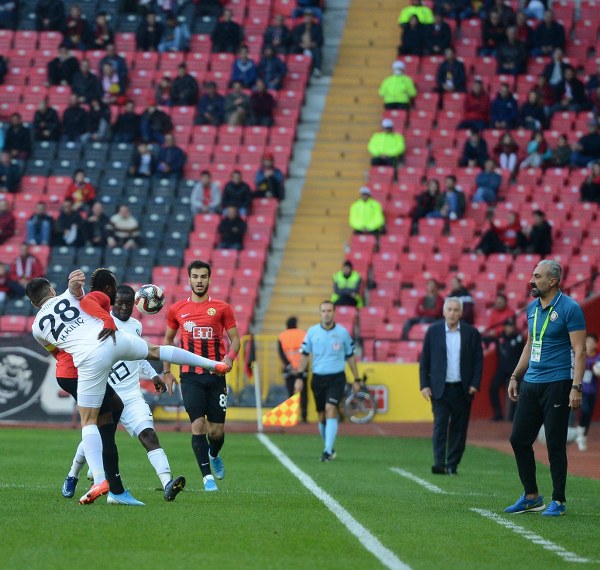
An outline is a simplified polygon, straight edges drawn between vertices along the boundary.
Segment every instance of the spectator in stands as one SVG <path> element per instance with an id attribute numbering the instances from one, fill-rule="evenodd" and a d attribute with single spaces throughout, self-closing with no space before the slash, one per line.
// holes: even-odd
<path id="1" fill-rule="evenodd" d="M 368 144 L 368 150 L 371 155 L 371 165 L 378 166 L 391 166 L 395 167 L 405 152 L 405 141 L 403 135 L 393 131 L 394 125 L 393 121 L 388 118 L 384 118 L 381 123 L 383 131 L 372 134 Z"/>
<path id="2" fill-rule="evenodd" d="M 5 243 L 15 235 L 16 221 L 7 200 L 2 196 L 0 196 L 0 245 Z"/>
<path id="3" fill-rule="evenodd" d="M 426 39 L 426 29 L 430 26 L 425 26 L 420 23 L 416 15 L 413 14 L 410 18 L 408 22 L 403 28 L 401 40 L 401 43 L 398 47 L 397 55 L 412 55 L 421 56 L 425 53 Z"/>
<path id="4" fill-rule="evenodd" d="M 130 100 L 125 104 L 124 111 L 118 116 L 112 128 L 113 141 L 117 143 L 132 143 L 139 139 L 140 133 L 141 116 L 135 112 L 134 102 Z"/>
<path id="5" fill-rule="evenodd" d="M 0 84 L 4 84 L 4 79 L 6 75 L 8 72 L 8 60 L 2 55 L 0 55 Z"/>
<path id="6" fill-rule="evenodd" d="M 529 0 L 525 1 L 526 9 L 523 13 L 526 18 L 530 18 L 534 20 L 540 21 L 544 18 L 544 14 L 546 10 L 546 3 L 541 0 Z"/>
<path id="7" fill-rule="evenodd" d="M 598 121 L 600 114 L 600 86 L 598 86 L 591 94 L 589 97 L 591 107 L 591 111 Z"/>
<path id="8" fill-rule="evenodd" d="M 84 108 L 80 106 L 78 95 L 72 94 L 70 98 L 69 105 L 63 113 L 62 122 L 62 140 L 69 142 L 84 142 L 87 136 L 89 120 L 88 112 Z"/>
<path id="9" fill-rule="evenodd" d="M 532 55 L 539 56 L 550 56 L 557 47 L 564 51 L 566 38 L 564 26 L 554 20 L 554 16 L 552 10 L 546 10 L 543 21 L 537 27 L 534 33 Z"/>
<path id="10" fill-rule="evenodd" d="M 0 302 L 4 301 L 7 298 L 17 298 L 21 296 L 20 289 L 19 285 L 9 278 L 9 270 L 6 264 L 2 261 L 0 261 Z"/>
<path id="11" fill-rule="evenodd" d="M 362 280 L 361 276 L 353 267 L 352 263 L 347 259 L 342 265 L 342 269 L 333 274 L 333 292 L 330 299 L 333 304 L 337 306 L 351 306 L 361 308 L 364 304 L 360 293 L 362 285 Z"/>
<path id="12" fill-rule="evenodd" d="M 80 69 L 73 77 L 71 85 L 72 93 L 76 94 L 79 98 L 80 103 L 90 103 L 92 99 L 102 99 L 102 87 L 98 78 L 95 74 L 91 72 L 89 60 L 85 59 L 81 61 Z"/>
<path id="13" fill-rule="evenodd" d="M 496 53 L 500 45 L 506 41 L 506 28 L 504 24 L 501 20 L 500 15 L 497 11 L 492 10 L 484 21 L 482 27 L 482 44 L 479 53 L 482 56 L 496 56 Z"/>
<path id="14" fill-rule="evenodd" d="M 594 119 L 588 122 L 588 133 L 584 135 L 572 146 L 571 163 L 574 166 L 585 167 L 591 162 L 600 159 L 600 134 L 598 131 L 598 122 Z"/>
<path id="15" fill-rule="evenodd" d="M 31 154 L 32 147 L 31 140 L 31 134 L 30 129 L 23 124 L 20 113 L 13 113 L 10 117 L 10 124 L 5 133 L 4 145 L 2 150 L 10 154 L 11 158 L 20 161 L 24 161 L 28 159 Z"/>
<path id="16" fill-rule="evenodd" d="M 114 34 L 108 23 L 106 11 L 101 11 L 96 14 L 95 24 L 92 33 L 92 42 L 90 48 L 97 50 L 105 50 L 108 45 L 114 43 Z"/>
<path id="17" fill-rule="evenodd" d="M 547 127 L 547 119 L 542 102 L 537 91 L 533 90 L 529 92 L 527 101 L 525 101 L 519 110 L 519 118 L 518 122 L 520 126 L 533 131 L 541 130 Z"/>
<path id="18" fill-rule="evenodd" d="M 487 143 L 477 130 L 473 130 L 464 144 L 461 158 L 459 160 L 459 166 L 464 167 L 478 167 L 482 168 L 488 159 L 488 152 Z"/>
<path id="19" fill-rule="evenodd" d="M 257 67 L 253 60 L 249 58 L 248 46 L 242 45 L 237 55 L 237 58 L 233 61 L 231 70 L 230 83 L 236 82 L 240 82 L 244 88 L 252 88 L 254 85 L 258 76 L 258 72 Z"/>
<path id="20" fill-rule="evenodd" d="M 511 92 L 507 83 L 502 83 L 496 97 L 492 103 L 491 110 L 491 127 L 497 129 L 510 129 L 515 126 L 518 114 L 518 103 L 514 96 Z"/>
<path id="21" fill-rule="evenodd" d="M 498 74 L 503 74 L 518 75 L 522 74 L 526 71 L 527 63 L 527 53 L 525 45 L 522 41 L 517 38 L 517 29 L 513 26 L 506 29 L 506 41 L 501 43 L 498 48 L 496 54 L 498 66 L 497 71 Z"/>
<path id="22" fill-rule="evenodd" d="M 417 93 L 414 83 L 411 77 L 404 73 L 405 67 L 404 63 L 400 61 L 395 61 L 392 65 L 393 74 L 385 78 L 381 84 L 379 90 L 379 94 L 383 99 L 385 110 L 404 109 L 409 109 Z"/>
<path id="23" fill-rule="evenodd" d="M 110 63 L 107 62 L 102 66 L 99 78 L 102 91 L 102 101 L 108 105 L 117 104 L 122 104 L 125 100 L 125 92 L 126 86 L 117 72 Z"/>
<path id="24" fill-rule="evenodd" d="M 112 68 L 119 76 L 119 83 L 122 88 L 122 91 L 125 92 L 128 80 L 128 69 L 126 59 L 118 54 L 115 47 L 115 44 L 111 42 L 106 45 L 106 55 L 100 60 L 98 69 L 101 72 L 105 64 L 110 64 Z"/>
<path id="25" fill-rule="evenodd" d="M 67 199 L 71 200 L 73 210 L 88 213 L 96 200 L 96 188 L 86 179 L 84 169 L 77 169 L 74 174 L 71 183 L 67 189 L 65 196 L 65 200 Z"/>
<path id="26" fill-rule="evenodd" d="M 537 79 L 536 86 L 532 90 L 536 91 L 543 105 L 544 111 L 547 117 L 550 115 L 551 108 L 554 103 L 554 92 L 543 74 L 538 74 Z"/>
<path id="27" fill-rule="evenodd" d="M 456 58 L 455 52 L 454 48 L 450 47 L 444 51 L 445 60 L 439 65 L 436 75 L 436 82 L 437 90 L 441 93 L 466 92 L 466 73 L 464 64 Z"/>
<path id="28" fill-rule="evenodd" d="M 444 301 L 439 292 L 438 283 L 433 279 L 427 280 L 427 292 L 420 300 L 416 308 L 416 316 L 406 320 L 403 326 L 402 336 L 402 340 L 408 340 L 409 336 L 410 330 L 415 324 L 430 323 L 442 318 L 442 314 Z"/>
<path id="29" fill-rule="evenodd" d="M 172 83 L 171 79 L 169 75 L 164 75 L 160 80 L 155 90 L 155 98 L 157 105 L 161 106 L 165 106 L 169 107 L 172 106 L 171 91 Z"/>
<path id="30" fill-rule="evenodd" d="M 510 132 L 505 132 L 500 138 L 498 142 L 494 148 L 494 152 L 501 169 L 503 170 L 507 170 L 514 174 L 518 165 L 518 157 L 519 147 Z"/>
<path id="31" fill-rule="evenodd" d="M 322 4 L 322 0 L 296 0 L 296 7 L 292 12 L 291 18 L 297 18 L 302 16 L 307 9 L 311 10 L 315 18 L 321 23 L 323 15 L 321 8 Z"/>
<path id="32" fill-rule="evenodd" d="M 19 255 L 11 262 L 9 273 L 9 279 L 15 283 L 18 287 L 18 296 L 25 296 L 25 288 L 30 280 L 36 278 L 43 277 L 45 273 L 45 268 L 38 258 L 31 252 L 27 243 L 24 243 L 19 246 Z"/>
<path id="33" fill-rule="evenodd" d="M 33 123 L 33 133 L 35 141 L 58 141 L 60 134 L 60 120 L 57 111 L 53 108 L 48 106 L 47 101 L 44 97 L 38 104 L 38 108 L 35 113 Z"/>
<path id="34" fill-rule="evenodd" d="M 398 18 L 398 24 L 403 27 L 408 23 L 412 15 L 415 15 L 418 19 L 420 23 L 426 25 L 433 24 L 434 18 L 432 10 L 422 2 L 424 0 L 411 0 L 411 5 L 403 8 Z"/>
<path id="35" fill-rule="evenodd" d="M 519 167 L 522 170 L 529 168 L 538 168 L 544 166 L 551 157 L 552 153 L 545 139 L 542 131 L 534 131 L 527 146 L 527 156 L 521 163 Z"/>
<path id="36" fill-rule="evenodd" d="M 225 99 L 217 90 L 217 86 L 215 82 L 209 81 L 204 84 L 204 91 L 199 101 L 195 121 L 195 125 L 208 125 L 219 126 L 224 123 L 225 111 Z"/>
<path id="37" fill-rule="evenodd" d="M 412 213 L 413 224 L 412 233 L 417 234 L 418 232 L 418 220 L 428 216 L 431 212 L 441 211 L 445 201 L 445 195 L 441 192 L 438 180 L 432 179 L 428 179 L 426 190 L 416 196 L 416 205 Z"/>
<path id="38" fill-rule="evenodd" d="M 144 141 L 148 143 L 157 143 L 162 145 L 165 139 L 165 135 L 173 130 L 173 124 L 171 119 L 168 114 L 157 108 L 155 99 L 149 99 L 147 108 L 142 115 L 140 125 L 141 134 Z"/>
<path id="39" fill-rule="evenodd" d="M 223 211 L 230 206 L 234 206 L 239 214 L 245 218 L 250 213 L 252 194 L 249 185 L 244 181 L 240 170 L 234 170 L 231 174 L 230 180 L 225 186 L 223 192 L 221 206 Z"/>
<path id="40" fill-rule="evenodd" d="M 161 178 L 168 178 L 178 180 L 183 176 L 183 170 L 187 157 L 183 150 L 175 144 L 175 140 L 173 134 L 165 134 L 165 140 L 158 153 L 156 174 Z"/>
<path id="41" fill-rule="evenodd" d="M 221 0 L 198 0 L 198 2 L 195 2 L 196 6 L 196 16 L 200 18 L 207 17 L 211 18 L 216 19 L 220 18 L 223 12 L 223 5 Z"/>
<path id="42" fill-rule="evenodd" d="M 562 49 L 558 48 L 552 52 L 552 61 L 545 66 L 543 73 L 545 79 L 551 89 L 556 90 L 559 84 L 564 80 L 565 70 L 568 64 L 565 63 L 563 59 L 563 53 Z"/>
<path id="43" fill-rule="evenodd" d="M 108 225 L 110 221 L 108 217 L 105 213 L 103 204 L 97 200 L 92 206 L 90 215 L 86 218 L 84 228 L 86 244 L 87 244 L 93 247 L 98 247 L 102 248 L 106 247 L 109 233 L 108 230 Z"/>
<path id="44" fill-rule="evenodd" d="M 504 0 L 494 0 L 491 2 L 485 2 L 486 5 L 489 6 L 488 11 L 495 11 L 499 14 L 502 24 L 507 28 L 514 25 L 516 17 L 515 18 L 515 13 L 511 6 Z"/>
<path id="45" fill-rule="evenodd" d="M 141 20 L 136 32 L 136 49 L 140 51 L 157 51 L 158 47 L 163 35 L 164 27 L 162 23 L 158 21 L 156 13 L 150 10 L 146 15 L 144 20 Z"/>
<path id="46" fill-rule="evenodd" d="M 461 280 L 458 276 L 453 276 L 450 281 L 450 291 L 446 298 L 453 297 L 457 297 L 462 301 L 463 309 L 461 320 L 469 324 L 473 324 L 475 315 L 473 298 L 470 292 L 463 284 Z"/>
<path id="47" fill-rule="evenodd" d="M 8 192 L 9 193 L 14 193 L 18 191 L 22 173 L 16 160 L 13 160 L 8 152 L 0 152 L 0 193 Z"/>
<path id="48" fill-rule="evenodd" d="M 355 234 L 366 234 L 377 235 L 385 233 L 385 219 L 381 203 L 372 197 L 370 189 L 366 186 L 362 186 L 359 192 L 360 198 L 351 204 L 349 214 L 349 224 Z"/>
<path id="49" fill-rule="evenodd" d="M 230 91 L 226 97 L 224 103 L 225 121 L 229 126 L 243 125 L 245 124 L 249 114 L 250 108 L 248 96 L 242 91 L 242 85 L 238 82 L 234 82 L 231 87 Z"/>
<path id="50" fill-rule="evenodd" d="M 455 20 L 460 21 L 468 17 L 470 18 L 473 15 L 462 15 L 467 9 L 469 4 L 468 0 L 434 0 L 433 4 L 434 10 L 434 18 L 436 14 L 441 14 L 446 17 Z"/>
<path id="51" fill-rule="evenodd" d="M 84 221 L 79 212 L 73 209 L 73 202 L 70 198 L 66 198 L 63 202 L 58 218 L 55 220 L 54 227 L 53 245 L 60 246 L 70 246 L 79 247 L 83 245 L 85 238 L 83 229 Z"/>
<path id="52" fill-rule="evenodd" d="M 490 122 L 491 103 L 489 96 L 483 87 L 483 83 L 481 77 L 475 77 L 471 89 L 466 95 L 464 102 L 464 110 L 463 119 L 458 126 L 459 129 L 469 129 L 473 131 L 481 131 L 488 127 Z"/>
<path id="53" fill-rule="evenodd" d="M 173 81 L 171 87 L 171 104 L 174 106 L 194 106 L 198 103 L 199 87 L 195 78 L 187 72 L 187 68 L 184 62 L 178 66 L 178 75 Z"/>
<path id="54" fill-rule="evenodd" d="M 219 238 L 218 249 L 230 249 L 239 250 L 243 249 L 243 244 L 244 238 L 247 228 L 246 222 L 242 218 L 237 208 L 231 205 L 225 208 L 225 215 L 220 222 L 218 228 Z"/>
<path id="55" fill-rule="evenodd" d="M 571 165 L 571 146 L 570 146 L 566 135 L 562 134 L 558 137 L 558 142 L 556 148 L 552 151 L 552 155 L 549 164 L 552 166 L 561 167 L 565 167 Z"/>
<path id="56" fill-rule="evenodd" d="M 17 26 L 18 14 L 18 9 L 17 0 L 0 0 L 0 29 L 15 30 Z"/>
<path id="57" fill-rule="evenodd" d="M 268 127 L 273 125 L 273 116 L 276 106 L 276 102 L 272 94 L 268 91 L 264 82 L 262 79 L 258 79 L 255 84 L 255 88 L 251 95 L 249 100 L 250 110 L 250 124 L 258 126 L 266 126 Z"/>
<path id="58" fill-rule="evenodd" d="M 588 79 L 586 85 L 586 89 L 590 97 L 596 90 L 600 85 L 600 57 L 596 61 L 596 65 L 597 67 L 595 72 L 589 74 Z"/>
<path id="59" fill-rule="evenodd" d="M 147 178 L 151 177 L 156 173 L 157 165 L 157 160 L 150 150 L 148 146 L 145 142 L 141 142 L 134 153 L 131 164 L 128 169 L 128 175 L 134 177 Z"/>
<path id="60" fill-rule="evenodd" d="M 110 217 L 107 227 L 108 234 L 107 239 L 107 246 L 111 248 L 118 247 L 125 249 L 134 249 L 138 247 L 140 236 L 140 229 L 138 221 L 131 213 L 127 205 L 121 204 L 115 214 Z"/>
<path id="61" fill-rule="evenodd" d="M 54 223 L 54 219 L 46 212 L 46 203 L 40 200 L 36 205 L 34 212 L 26 223 L 26 242 L 31 245 L 50 245 L 52 237 L 52 231 Z"/>
<path id="62" fill-rule="evenodd" d="M 63 0 L 38 0 L 35 7 L 36 25 L 36 29 L 38 32 L 45 31 L 61 31 L 65 20 L 65 8 Z"/>
<path id="63" fill-rule="evenodd" d="M 477 175 L 475 179 L 476 191 L 473 197 L 473 202 L 483 202 L 490 205 L 495 204 L 498 199 L 498 194 L 502 181 L 501 176 L 495 171 L 496 165 L 494 161 L 490 159 L 485 161 L 484 170 Z"/>
<path id="64" fill-rule="evenodd" d="M 168 52 L 174 52 L 189 51 L 191 35 L 187 25 L 185 22 L 179 22 L 177 18 L 173 13 L 167 14 L 166 25 L 163 29 L 160 42 L 157 48 L 160 53 Z"/>
<path id="65" fill-rule="evenodd" d="M 56 57 L 48 62 L 47 67 L 47 79 L 48 85 L 71 85 L 74 76 L 79 70 L 79 62 L 71 53 L 69 49 L 65 44 L 61 44 L 58 49 L 58 53 Z"/>
<path id="66" fill-rule="evenodd" d="M 452 33 L 449 25 L 444 20 L 444 16 L 439 12 L 434 13 L 434 24 L 425 27 L 425 48 L 424 53 L 427 55 L 442 55 L 448 47 L 452 47 Z"/>
<path id="67" fill-rule="evenodd" d="M 444 202 L 440 216 L 435 213 L 429 215 L 428 217 L 442 217 L 454 221 L 463 217 L 466 209 L 466 201 L 463 191 L 456 185 L 456 176 L 452 175 L 448 175 L 445 179 Z"/>
<path id="68" fill-rule="evenodd" d="M 90 104 L 88 115 L 88 131 L 86 141 L 90 140 L 94 142 L 102 142 L 108 140 L 109 136 L 110 120 L 110 109 L 106 104 L 98 99 L 93 99 Z"/>
<path id="69" fill-rule="evenodd" d="M 313 13 L 309 10 L 305 10 L 302 23 L 293 28 L 293 50 L 297 53 L 309 53 L 312 57 L 312 70 L 315 77 L 320 77 L 321 73 L 321 66 L 323 39 L 323 34 L 321 25 L 313 20 Z"/>
<path id="70" fill-rule="evenodd" d="M 212 214 L 220 212 L 221 194 L 219 184 L 213 180 L 210 171 L 206 170 L 201 172 L 200 180 L 193 187 L 190 197 L 190 202 L 191 210 L 193 215 L 200 214 Z"/>
<path id="71" fill-rule="evenodd" d="M 223 18 L 216 25 L 211 35 L 212 43 L 212 53 L 219 53 L 224 52 L 229 53 L 238 53 L 244 37 L 244 33 L 242 28 L 237 22 L 233 21 L 233 12 L 229 9 L 225 9 L 223 13 Z"/>
<path id="72" fill-rule="evenodd" d="M 264 81 L 268 90 L 281 90 L 287 73 L 287 66 L 281 58 L 276 55 L 274 48 L 270 45 L 266 45 L 263 49 L 263 55 L 260 61 L 257 69 L 258 77 Z"/>
<path id="73" fill-rule="evenodd" d="M 274 24 L 269 26 L 266 30 L 263 37 L 263 46 L 272 46 L 275 52 L 278 54 L 286 55 L 291 52 L 293 43 L 293 38 L 291 30 L 285 25 L 285 17 L 281 14 L 277 14 L 275 17 Z"/>
<path id="74" fill-rule="evenodd" d="M 571 111 L 580 112 L 591 109 L 591 105 L 587 98 L 584 84 L 576 77 L 574 68 L 569 65 L 564 68 L 564 76 L 562 81 L 555 86 L 555 97 L 556 103 L 551 110 L 552 113 L 559 111 Z"/>
<path id="75" fill-rule="evenodd" d="M 521 223 L 518 213 L 510 212 L 506 224 L 501 224 L 496 221 L 489 221 L 488 227 L 482 234 L 482 236 L 476 248 L 476 253 L 480 254 L 489 255 L 493 253 L 506 253 L 517 254 L 525 249 L 527 240 L 521 229 Z"/>
<path id="76" fill-rule="evenodd" d="M 261 166 L 255 176 L 255 190 L 253 194 L 253 198 L 274 198 L 280 201 L 283 200 L 285 194 L 284 177 L 282 171 L 274 166 L 274 156 L 271 154 L 266 154 L 263 158 Z"/>
<path id="77" fill-rule="evenodd" d="M 507 306 L 507 296 L 503 293 L 497 293 L 496 298 L 492 307 L 486 311 L 485 325 L 486 333 L 489 336 L 495 337 L 502 333 L 504 322 L 508 319 L 514 317 L 514 312 Z"/>
<path id="78" fill-rule="evenodd" d="M 63 31 L 63 41 L 70 49 L 85 50 L 90 43 L 91 32 L 88 23 L 82 13 L 79 4 L 71 4 Z"/>
<path id="79" fill-rule="evenodd" d="M 600 203 L 600 162 L 593 162 L 591 165 L 591 169 L 589 175 L 587 176 L 580 189 L 582 202 L 589 202 Z"/>
<path id="80" fill-rule="evenodd" d="M 553 240 L 552 235 L 552 226 L 547 222 L 544 211 L 538 210 L 533 211 L 533 223 L 530 227 L 526 228 L 525 232 L 527 239 L 527 247 L 526 252 L 533 253 L 543 256 L 551 253 Z"/>
<path id="81" fill-rule="evenodd" d="M 531 50 L 533 42 L 533 29 L 529 24 L 527 19 L 527 15 L 520 9 L 516 14 L 516 21 L 515 25 L 517 38 L 522 42 L 525 48 L 527 54 L 529 54 Z"/>

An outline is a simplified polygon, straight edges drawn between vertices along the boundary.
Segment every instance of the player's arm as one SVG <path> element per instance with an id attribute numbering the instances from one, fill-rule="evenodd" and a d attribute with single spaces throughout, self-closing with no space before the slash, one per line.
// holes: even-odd
<path id="1" fill-rule="evenodd" d="M 111 336 L 114 344 L 116 342 L 115 333 L 117 329 L 115 322 L 109 312 L 110 306 L 110 300 L 107 295 L 99 291 L 94 291 L 84 296 L 80 303 L 83 310 L 88 314 L 93 317 L 103 321 L 104 327 L 98 335 L 98 339 L 102 341 Z"/>
<path id="2" fill-rule="evenodd" d="M 309 359 L 309 354 L 302 352 L 301 354 L 297 372 L 297 377 L 295 382 L 294 389 L 296 393 L 302 391 L 304 387 L 304 383 L 307 377 L 307 370 Z"/>
<path id="3" fill-rule="evenodd" d="M 349 366 L 354 378 L 352 388 L 353 392 L 358 392 L 361 390 L 362 386 L 361 378 L 360 378 L 355 357 L 353 353 L 352 355 L 346 357 L 346 360 Z"/>
<path id="4" fill-rule="evenodd" d="M 237 356 L 241 347 L 241 344 L 237 327 L 233 327 L 226 330 L 227 334 L 230 340 L 230 347 L 228 352 L 223 361 L 225 363 L 229 366 L 229 370 L 231 370 L 234 361 Z"/>
<path id="5" fill-rule="evenodd" d="M 517 402 L 519 389 L 518 385 L 521 379 L 527 370 L 531 353 L 531 340 L 528 333 L 526 342 L 519 360 L 513 374 L 511 375 L 508 387 L 508 396 L 511 401 Z"/>
<path id="6" fill-rule="evenodd" d="M 171 365 L 169 362 L 163 361 L 163 382 L 170 397 L 172 395 L 173 383 L 175 382 L 175 378 L 171 372 Z M 177 328 L 172 328 L 168 325 L 167 327 L 163 341 L 163 345 L 169 346 L 173 346 L 175 337 L 177 333 Z"/>
<path id="7" fill-rule="evenodd" d="M 141 373 L 151 379 L 157 392 L 162 393 L 166 391 L 167 389 L 166 385 L 157 373 L 155 369 L 149 364 L 147 360 L 139 360 L 139 368 Z"/>
<path id="8" fill-rule="evenodd" d="M 85 275 L 82 270 L 77 269 L 70 273 L 68 280 L 68 289 L 70 294 L 77 299 L 81 299 L 84 294 L 85 279 Z"/>
<path id="9" fill-rule="evenodd" d="M 574 355 L 573 364 L 574 362 L 573 384 L 581 386 L 582 383 L 586 365 L 586 329 L 575 331 L 569 332 L 570 340 Z M 580 407 L 582 403 L 582 393 L 574 388 L 570 391 L 569 404 L 572 409 L 576 409 Z"/>

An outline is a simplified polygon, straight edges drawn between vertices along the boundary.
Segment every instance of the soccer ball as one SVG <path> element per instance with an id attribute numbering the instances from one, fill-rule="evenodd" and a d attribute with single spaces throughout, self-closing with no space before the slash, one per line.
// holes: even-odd
<path id="1" fill-rule="evenodd" d="M 153 284 L 147 284 L 140 287 L 140 289 L 136 292 L 134 301 L 135 305 L 140 312 L 147 315 L 153 315 L 158 313 L 164 305 L 165 301 L 165 296 L 161 288 Z"/>

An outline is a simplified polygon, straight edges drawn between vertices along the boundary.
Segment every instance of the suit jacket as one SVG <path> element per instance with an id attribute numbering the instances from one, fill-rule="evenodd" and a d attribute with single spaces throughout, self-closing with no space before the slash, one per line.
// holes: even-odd
<path id="1" fill-rule="evenodd" d="M 433 399 L 440 399 L 444 392 L 447 368 L 445 328 L 445 320 L 440 320 L 430 326 L 426 333 L 420 360 L 420 388 L 423 389 L 427 387 L 431 388 Z M 468 395 L 468 389 L 472 386 L 479 389 L 482 374 L 483 362 L 483 353 L 480 334 L 477 329 L 461 320 L 460 325 L 461 344 L 460 355 L 460 363 L 461 381 L 464 392 Z"/>

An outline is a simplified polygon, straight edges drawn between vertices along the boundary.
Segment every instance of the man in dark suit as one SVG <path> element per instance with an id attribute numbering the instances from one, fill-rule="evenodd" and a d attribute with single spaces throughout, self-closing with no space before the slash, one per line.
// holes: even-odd
<path id="1" fill-rule="evenodd" d="M 420 387 L 423 396 L 427 401 L 431 400 L 434 419 L 433 441 L 434 463 L 431 473 L 455 475 L 465 449 L 467 432 L 472 399 L 479 390 L 483 364 L 483 354 L 480 334 L 476 328 L 459 320 L 462 314 L 462 303 L 458 297 L 450 297 L 445 300 L 443 310 L 444 320 L 434 323 L 427 331 L 420 360 Z"/>

